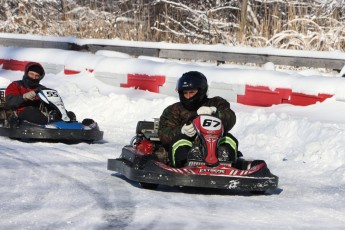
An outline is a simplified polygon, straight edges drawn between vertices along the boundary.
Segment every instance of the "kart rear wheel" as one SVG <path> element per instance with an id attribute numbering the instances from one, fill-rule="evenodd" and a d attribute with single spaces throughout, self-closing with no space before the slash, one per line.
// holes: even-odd
<path id="1" fill-rule="evenodd" d="M 142 188 L 146 189 L 155 190 L 158 186 L 158 184 L 147 183 L 141 182 L 139 183 Z"/>

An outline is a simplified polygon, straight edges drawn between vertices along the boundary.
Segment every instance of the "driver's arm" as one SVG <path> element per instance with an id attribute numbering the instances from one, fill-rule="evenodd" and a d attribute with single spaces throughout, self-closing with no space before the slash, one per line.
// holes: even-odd
<path id="1" fill-rule="evenodd" d="M 181 132 L 181 129 L 184 123 L 182 124 L 178 115 L 179 114 L 175 112 L 174 105 L 167 107 L 163 112 L 160 118 L 158 133 L 160 140 L 164 146 L 165 146 L 169 145 L 174 137 Z"/>
<path id="2" fill-rule="evenodd" d="M 12 109 L 16 109 L 20 107 L 25 101 L 20 91 L 20 87 L 16 82 L 12 82 L 6 89 L 5 93 L 6 97 L 5 96 L 7 106 L 11 108 Z"/>
<path id="3" fill-rule="evenodd" d="M 230 108 L 230 103 L 224 99 L 220 97 L 215 97 L 214 100 L 214 105 L 217 109 L 216 115 L 221 119 L 224 127 L 224 129 L 226 132 L 231 130 L 235 124 L 236 122 L 236 115 L 234 111 Z"/>

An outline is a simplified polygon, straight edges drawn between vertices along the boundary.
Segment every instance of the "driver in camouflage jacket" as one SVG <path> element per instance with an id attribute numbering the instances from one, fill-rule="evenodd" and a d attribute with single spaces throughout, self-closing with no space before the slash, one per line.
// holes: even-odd
<path id="1" fill-rule="evenodd" d="M 230 161 L 234 162 L 237 160 L 238 150 L 238 140 L 232 135 L 229 132 L 236 123 L 236 116 L 233 110 L 231 110 L 229 102 L 220 97 L 208 98 L 207 95 L 208 85 L 206 77 L 202 73 L 195 71 L 191 71 L 182 75 L 177 84 L 177 90 L 179 94 L 180 101 L 167 107 L 163 112 L 160 118 L 158 133 L 160 140 L 168 153 L 170 164 L 174 167 L 182 167 L 186 164 L 188 151 L 190 150 L 196 137 L 196 132 L 192 124 L 185 124 L 191 116 L 197 114 L 214 114 L 221 119 L 224 127 L 224 135 L 219 143 L 226 148 L 228 155 Z"/>

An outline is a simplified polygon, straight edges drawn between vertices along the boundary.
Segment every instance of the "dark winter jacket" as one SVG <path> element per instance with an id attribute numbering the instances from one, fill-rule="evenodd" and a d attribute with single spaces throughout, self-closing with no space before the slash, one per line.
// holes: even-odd
<path id="1" fill-rule="evenodd" d="M 23 78 L 22 80 L 12 82 L 6 89 L 5 93 L 6 97 L 6 105 L 10 108 L 16 111 L 18 115 L 25 107 L 30 106 L 38 107 L 40 106 L 40 102 L 38 97 L 33 101 L 27 100 L 29 101 L 25 101 L 23 98 L 23 94 L 33 90 L 37 92 L 38 90 L 45 89 L 46 87 L 42 85 L 38 84 L 33 87 L 30 87 L 30 85 L 28 81 L 28 77 L 27 73 L 29 68 L 34 65 L 38 65 L 42 67 L 39 63 L 31 62 L 26 65 L 26 66 Z M 41 80 L 44 76 L 44 71 L 42 75 L 41 76 Z"/>
<path id="2" fill-rule="evenodd" d="M 185 124 L 189 117 L 196 113 L 196 111 L 190 111 L 184 108 L 180 102 L 178 102 L 169 106 L 164 110 L 160 118 L 158 133 L 160 140 L 164 146 L 168 146 L 176 135 L 181 133 L 181 127 Z M 217 108 L 217 116 L 222 120 L 224 127 L 224 131 L 227 132 L 232 129 L 236 122 L 236 116 L 234 112 L 230 107 L 230 103 L 224 99 L 220 97 L 216 97 L 212 98 L 208 98 L 201 106 L 209 106 L 209 107 L 213 106 Z"/>

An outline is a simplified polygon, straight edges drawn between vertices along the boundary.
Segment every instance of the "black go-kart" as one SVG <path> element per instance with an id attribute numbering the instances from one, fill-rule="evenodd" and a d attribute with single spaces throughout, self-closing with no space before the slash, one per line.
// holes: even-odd
<path id="1" fill-rule="evenodd" d="M 73 112 L 67 111 L 61 98 L 56 90 L 48 89 L 41 90 L 37 92 L 37 97 L 41 102 L 40 111 L 47 116 L 49 123 L 46 125 L 40 125 L 28 122 L 29 121 L 20 121 L 13 110 L 7 108 L 5 100 L 5 89 L 1 88 L 0 91 L 0 136 L 5 136 L 14 139 L 25 141 L 46 141 L 55 142 L 76 143 L 83 142 L 92 143 L 103 139 L 103 131 L 100 131 L 98 124 L 93 119 L 85 118 L 82 122 L 78 122 Z"/>
<path id="2" fill-rule="evenodd" d="M 272 174 L 263 160 L 247 160 L 240 156 L 235 163 L 229 161 L 225 152 L 217 147 L 217 142 L 222 135 L 223 131 L 223 127 L 220 119 L 214 116 L 208 115 L 201 115 L 195 117 L 192 121 L 197 132 L 197 138 L 199 143 L 194 145 L 188 153 L 188 160 L 186 165 L 181 168 L 173 168 L 168 161 L 166 150 L 161 145 L 158 135 L 158 118 L 153 121 L 139 121 L 136 130 L 136 135 L 129 145 L 123 147 L 120 157 L 115 159 L 108 159 L 108 170 L 115 171 L 123 175 L 130 180 L 140 183 L 143 188 L 152 189 L 156 189 L 158 185 L 210 188 L 247 191 L 258 194 L 263 194 L 268 190 L 276 189 L 278 185 L 278 177 Z"/>

